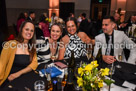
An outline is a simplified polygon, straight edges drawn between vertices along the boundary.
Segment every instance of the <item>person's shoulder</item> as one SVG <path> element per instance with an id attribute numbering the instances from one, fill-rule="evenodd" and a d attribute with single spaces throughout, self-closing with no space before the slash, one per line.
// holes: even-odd
<path id="1" fill-rule="evenodd" d="M 67 35 L 66 35 L 61 39 L 64 40 L 68 38 L 70 37 Z"/>
<path id="2" fill-rule="evenodd" d="M 17 40 L 10 40 L 5 43 L 9 43 L 12 44 L 10 43 L 17 44 Z"/>
<path id="3" fill-rule="evenodd" d="M 5 48 L 6 47 L 12 47 L 16 46 L 18 42 L 15 40 L 11 40 L 3 42 L 3 46 L 4 45 L 3 47 Z"/>
<path id="4" fill-rule="evenodd" d="M 51 37 L 46 37 L 42 36 L 46 39 L 44 40 L 49 40 L 50 38 Z"/>
<path id="5" fill-rule="evenodd" d="M 114 30 L 115 34 L 120 34 L 118 35 L 122 34 L 125 34 L 124 31 L 116 30 Z"/>
<path id="6" fill-rule="evenodd" d="M 62 42 L 67 43 L 68 43 L 69 39 L 69 37 L 70 36 L 66 35 L 62 38 Z"/>
<path id="7" fill-rule="evenodd" d="M 78 32 L 78 35 L 83 36 L 88 35 L 84 32 L 80 32 L 82 31 Z"/>
<path id="8" fill-rule="evenodd" d="M 104 33 L 102 33 L 98 35 L 94 38 L 96 39 L 97 37 L 99 39 L 103 37 L 104 35 Z"/>

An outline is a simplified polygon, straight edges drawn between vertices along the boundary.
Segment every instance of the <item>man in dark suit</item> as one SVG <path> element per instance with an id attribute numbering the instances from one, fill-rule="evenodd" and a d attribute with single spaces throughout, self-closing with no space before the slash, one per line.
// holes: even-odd
<path id="1" fill-rule="evenodd" d="M 87 31 L 89 24 L 88 19 L 86 17 L 86 13 L 82 13 L 81 16 L 82 21 L 81 22 L 79 27 L 79 31 L 80 30 L 86 33 L 87 35 Z"/>
<path id="2" fill-rule="evenodd" d="M 34 21 L 35 19 L 35 12 L 31 11 L 29 13 L 29 18 L 28 16 L 27 20 Z"/>

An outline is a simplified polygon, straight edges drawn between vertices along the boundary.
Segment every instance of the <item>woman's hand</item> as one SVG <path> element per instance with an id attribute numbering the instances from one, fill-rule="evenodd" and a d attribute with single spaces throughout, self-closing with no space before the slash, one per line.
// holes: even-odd
<path id="1" fill-rule="evenodd" d="M 115 57 L 114 56 L 104 55 L 102 56 L 104 61 L 109 64 L 114 63 L 112 62 L 116 61 Z"/>
<path id="2" fill-rule="evenodd" d="M 8 78 L 9 81 L 11 81 L 17 78 L 21 75 L 19 72 L 15 72 L 17 73 L 10 74 Z"/>

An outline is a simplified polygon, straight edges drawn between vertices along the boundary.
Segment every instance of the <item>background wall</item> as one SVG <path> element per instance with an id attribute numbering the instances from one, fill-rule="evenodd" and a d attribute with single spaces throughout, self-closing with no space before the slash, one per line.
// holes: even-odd
<path id="1" fill-rule="evenodd" d="M 8 26 L 12 26 L 14 22 L 15 23 L 16 23 L 18 15 L 22 12 L 26 12 L 33 11 L 36 13 L 36 21 L 37 21 L 41 13 L 46 12 L 48 13 L 49 5 L 49 0 L 6 0 L 7 16 L 8 22 Z M 87 18 L 89 18 L 90 6 L 90 0 L 60 0 L 60 2 L 74 2 L 75 4 L 75 16 L 77 17 L 83 12 L 85 12 L 87 14 Z"/>
<path id="2" fill-rule="evenodd" d="M 128 19 L 132 14 L 136 14 L 136 0 L 127 0 L 126 3 L 126 14 L 125 18 Z"/>
<path id="3" fill-rule="evenodd" d="M 46 12 L 48 13 L 49 5 L 49 0 L 6 0 L 7 15 L 8 25 L 8 26 L 12 26 L 14 22 L 15 23 L 16 23 L 18 15 L 20 14 L 18 13 L 25 12 L 34 11 L 36 14 L 36 21 L 38 20 L 41 13 Z M 136 14 L 136 0 L 111 0 L 111 10 L 110 14 L 113 15 L 116 9 L 117 10 L 118 8 L 122 8 L 124 11 L 125 9 L 124 20 L 128 20 L 129 16 L 132 14 Z M 77 17 L 83 12 L 85 12 L 87 14 L 87 18 L 89 18 L 90 10 L 90 5 L 91 0 L 60 0 L 60 2 L 74 2 L 75 4 L 75 16 Z"/>
<path id="4" fill-rule="evenodd" d="M 135 3 L 136 5 L 136 0 L 111 0 L 111 10 L 110 14 L 113 15 L 114 15 L 115 11 L 119 8 L 121 8 L 123 12 L 122 11 L 123 15 L 122 18 L 125 18 L 123 20 L 127 21 L 132 14 L 136 14 L 136 7 Z"/>
<path id="5" fill-rule="evenodd" d="M 78 17 L 82 12 L 83 14 L 83 12 L 87 14 L 87 18 L 89 18 L 90 12 L 90 1 L 92 0 L 60 0 L 60 2 L 74 2 L 75 4 L 75 16 Z"/>
<path id="6" fill-rule="evenodd" d="M 41 13 L 46 12 L 48 13 L 49 4 L 49 0 L 6 0 L 6 1 L 7 14 L 8 26 L 12 26 L 14 22 L 16 24 L 17 19 L 19 14 L 22 12 L 27 12 L 28 13 L 30 11 L 34 11 L 36 14 L 36 22 L 38 20 Z"/>

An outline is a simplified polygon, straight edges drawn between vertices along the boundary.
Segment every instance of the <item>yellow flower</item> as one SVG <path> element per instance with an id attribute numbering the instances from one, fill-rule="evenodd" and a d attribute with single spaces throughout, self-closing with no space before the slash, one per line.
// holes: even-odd
<path id="1" fill-rule="evenodd" d="M 91 64 L 92 65 L 96 68 L 97 67 L 98 67 L 97 61 L 92 61 Z"/>
<path id="2" fill-rule="evenodd" d="M 98 82 L 98 86 L 99 88 L 103 87 L 103 80 L 101 80 Z"/>
<path id="3" fill-rule="evenodd" d="M 47 21 L 50 19 L 48 18 L 44 19 Z"/>
<path id="4" fill-rule="evenodd" d="M 81 68 L 78 68 L 78 74 L 81 74 L 82 77 L 83 73 L 83 68 L 79 67 Z"/>
<path id="5" fill-rule="evenodd" d="M 83 86 L 83 79 L 81 77 L 77 77 L 77 82 L 79 87 L 82 86 Z"/>
<path id="6" fill-rule="evenodd" d="M 50 23 L 51 21 L 51 19 L 49 18 L 44 19 Z"/>
<path id="7" fill-rule="evenodd" d="M 92 87 L 93 89 L 97 89 L 99 86 L 99 88 L 103 87 L 103 83 L 105 79 L 105 75 L 109 75 L 109 69 L 107 68 L 98 70 L 100 69 L 97 68 L 98 66 L 96 59 L 95 61 L 93 61 L 89 64 L 84 64 L 86 63 L 82 64 L 83 65 L 79 68 L 78 69 L 78 74 L 81 75 L 77 77 L 77 82 L 78 86 L 82 87 L 83 88 L 85 89 L 82 91 L 88 91 L 86 90 L 91 91 Z M 90 86 L 88 89 L 87 86 Z"/>
<path id="8" fill-rule="evenodd" d="M 101 73 L 102 76 L 109 75 L 109 69 L 107 68 L 103 69 L 101 69 L 102 75 Z"/>
<path id="9" fill-rule="evenodd" d="M 87 71 L 91 71 L 93 67 L 91 64 L 89 64 L 85 66 L 85 70 Z"/>
<path id="10" fill-rule="evenodd" d="M 50 17 L 48 20 L 49 24 L 51 21 Z"/>
<path id="11" fill-rule="evenodd" d="M 93 87 L 94 89 L 95 85 L 96 84 L 91 83 L 91 85 L 90 83 L 91 87 Z"/>

